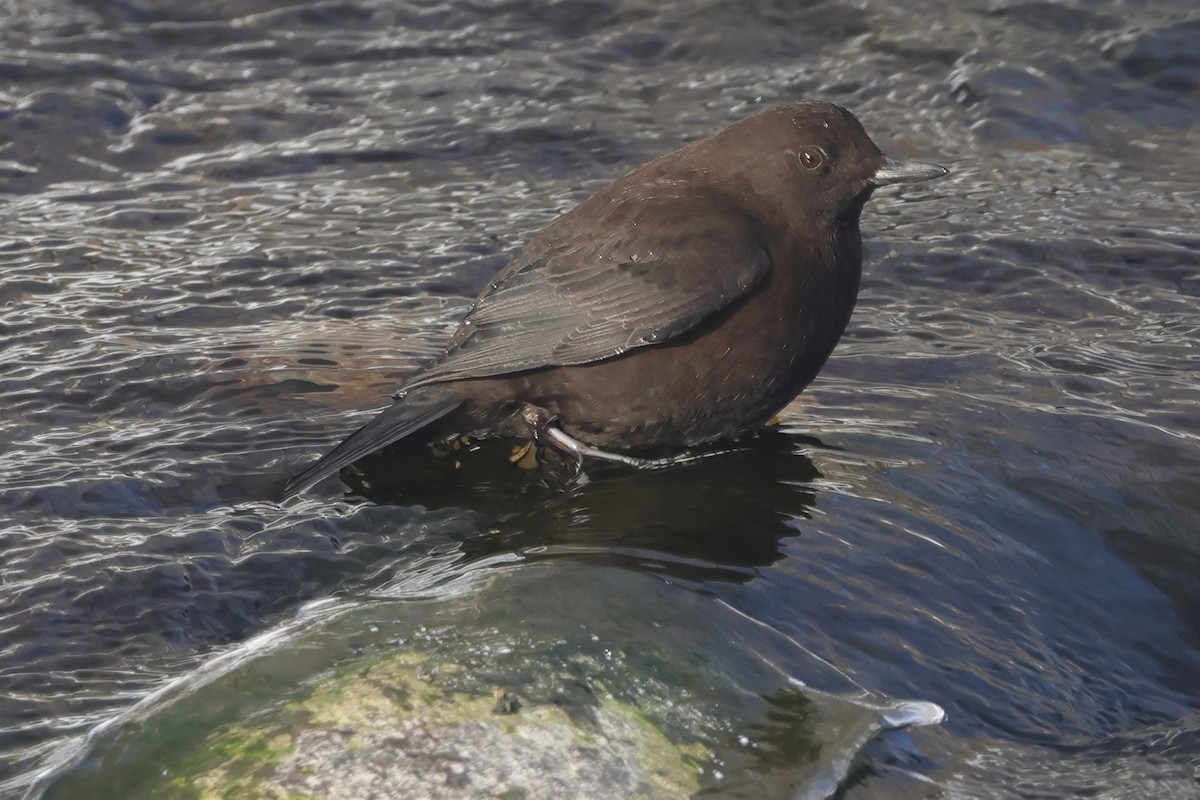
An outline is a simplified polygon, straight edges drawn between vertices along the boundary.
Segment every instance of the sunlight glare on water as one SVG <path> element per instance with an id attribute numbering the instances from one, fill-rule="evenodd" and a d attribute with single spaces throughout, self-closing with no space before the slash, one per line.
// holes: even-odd
<path id="1" fill-rule="evenodd" d="M 0 134 L 0 398 L 0 796 L 69 796 L 79 786 L 122 800 L 156 770 L 132 756 L 164 729 L 177 758 L 218 717 L 276 710 L 324 670 L 382 653 L 419 651 L 462 667 L 458 682 L 474 691 L 499 675 L 533 699 L 567 690 L 571 710 L 600 695 L 637 705 L 673 740 L 700 748 L 698 788 L 709 796 L 970 797 L 1199 797 L 1200 581 L 1200 420 L 1196 364 L 1200 317 L 1197 11 L 1191 2 L 747 3 L 566 0 L 517 4 L 446 2 L 1 3 Z M 948 164 L 945 181 L 877 192 L 864 213 L 865 271 L 854 319 L 823 373 L 768 433 L 723 455 L 648 474 L 613 468 L 509 470 L 504 447 L 457 454 L 459 467 L 419 454 L 377 458 L 349 496 L 330 481 L 285 506 L 275 502 L 285 479 L 384 404 L 406 374 L 438 353 L 469 301 L 526 238 L 622 171 L 777 102 L 804 96 L 846 105 L 890 155 Z M 903 701 L 937 704 L 946 720 L 901 735 L 881 733 Z M 338 614 L 304 616 L 305 604 L 330 600 Z M 171 706 L 154 693 L 204 686 Z M 278 656 L 245 649 L 275 633 Z"/>

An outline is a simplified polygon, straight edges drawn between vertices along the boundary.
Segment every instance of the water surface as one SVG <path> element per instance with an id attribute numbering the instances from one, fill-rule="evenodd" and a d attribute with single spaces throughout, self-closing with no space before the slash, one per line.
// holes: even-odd
<path id="1" fill-rule="evenodd" d="M 866 752 L 842 797 L 1200 797 L 1200 366 L 1199 17 L 1192 2 L 761 2 L 598 0 L 517 3 L 423 2 L 3 2 L 0 60 L 0 399 L 0 794 L 19 796 L 62 744 L 321 598 L 434 598 L 478 574 L 544 588 L 564 627 L 602 630 L 623 649 L 664 654 L 629 668 L 650 682 L 674 659 L 712 658 L 744 699 L 705 779 L 713 796 L 789 795 L 789 711 L 796 686 L 930 700 L 947 709 L 947 722 Z M 413 459 L 397 461 L 423 480 L 345 496 L 333 481 L 282 507 L 273 500 L 286 477 L 363 420 L 414 366 L 436 353 L 474 293 L 528 235 L 623 170 L 781 100 L 816 97 L 849 106 L 890 155 L 943 161 L 955 171 L 941 182 L 879 193 L 864 213 L 867 270 L 851 328 L 820 378 L 783 416 L 781 427 L 732 454 L 650 476 L 590 467 L 585 478 L 482 471 L 452 480 Z M 545 604 L 519 591 L 490 593 L 491 615 L 517 626 Z M 638 602 L 612 602 L 617 586 Z"/>

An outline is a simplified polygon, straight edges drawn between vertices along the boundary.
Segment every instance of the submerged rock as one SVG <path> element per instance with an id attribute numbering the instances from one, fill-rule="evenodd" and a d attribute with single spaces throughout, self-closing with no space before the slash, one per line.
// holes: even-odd
<path id="1" fill-rule="evenodd" d="M 698 764 L 704 749 L 676 746 L 634 709 L 615 701 L 601 701 L 583 716 L 555 703 L 521 703 L 514 713 L 498 713 L 493 695 L 449 688 L 460 671 L 452 666 L 428 664 L 409 656 L 399 656 L 335 678 L 288 706 L 278 718 L 255 725 L 240 722 L 217 731 L 201 746 L 195 774 L 178 774 L 169 781 L 178 794 L 208 798 L 258 798 L 343 800 L 428 798 L 432 800 L 485 797 L 530 800 L 570 797 L 620 800 L 687 797 L 698 789 Z M 511 694 L 505 707 L 513 707 Z"/>
<path id="2" fill-rule="evenodd" d="M 54 754 L 28 797 L 40 800 L 216 800 L 383 800 L 483 798 L 682 798 L 716 792 L 728 796 L 824 800 L 837 794 L 851 776 L 870 766 L 865 748 L 887 730 L 934 724 L 943 716 L 937 705 L 875 696 L 846 680 L 847 692 L 832 694 L 779 671 L 782 662 L 812 678 L 837 679 L 836 671 L 766 627 L 737 628 L 742 613 L 630 570 L 560 563 L 489 572 L 486 580 L 464 580 L 407 600 L 321 601 L 293 620 L 240 645 L 181 676 Z"/>

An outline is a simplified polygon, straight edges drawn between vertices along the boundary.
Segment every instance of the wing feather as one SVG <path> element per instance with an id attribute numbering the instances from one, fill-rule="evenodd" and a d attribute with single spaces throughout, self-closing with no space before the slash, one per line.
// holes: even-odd
<path id="1" fill-rule="evenodd" d="M 475 378 L 553 366 L 584 364 L 612 357 L 633 348 L 654 345 L 674 338 L 754 289 L 770 271 L 770 257 L 751 220 L 714 204 L 674 197 L 668 212 L 646 217 L 644 197 L 636 215 L 626 215 L 623 224 L 589 225 L 585 235 L 569 214 L 531 242 L 497 277 L 469 311 L 443 356 L 413 378 L 406 388 L 457 379 Z"/>

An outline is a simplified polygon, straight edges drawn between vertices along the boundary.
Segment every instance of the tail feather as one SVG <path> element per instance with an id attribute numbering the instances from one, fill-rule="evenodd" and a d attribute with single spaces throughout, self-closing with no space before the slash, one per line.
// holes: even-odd
<path id="1" fill-rule="evenodd" d="M 285 487 L 283 495 L 285 499 L 304 490 L 361 458 L 430 424 L 456 409 L 461 403 L 453 402 L 425 405 L 414 405 L 400 401 L 383 411 L 370 421 L 313 464 L 292 478 Z"/>

